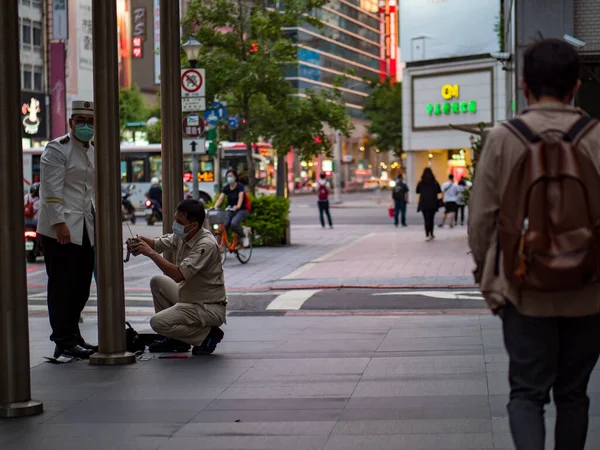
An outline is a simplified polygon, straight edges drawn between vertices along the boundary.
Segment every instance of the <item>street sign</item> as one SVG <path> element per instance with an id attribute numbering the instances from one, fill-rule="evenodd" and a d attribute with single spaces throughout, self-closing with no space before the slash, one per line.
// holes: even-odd
<path id="1" fill-rule="evenodd" d="M 240 121 L 241 123 L 239 116 L 231 116 L 230 118 L 229 116 L 227 123 L 229 128 L 233 130 L 236 130 L 238 127 L 239 129 Z"/>
<path id="2" fill-rule="evenodd" d="M 183 154 L 192 154 L 196 153 L 202 155 L 207 153 L 206 144 L 206 140 L 203 138 L 193 139 L 189 139 L 183 138 Z"/>
<path id="3" fill-rule="evenodd" d="M 218 102 L 213 102 L 210 109 L 205 111 L 204 116 L 209 125 L 214 126 L 218 124 L 218 122 L 223 120 L 226 118 L 227 112 L 226 107 L 222 103 Z"/>
<path id="4" fill-rule="evenodd" d="M 181 69 L 181 97 L 205 97 L 205 69 Z"/>
<path id="5" fill-rule="evenodd" d="M 205 97 L 182 97 L 182 112 L 195 112 L 204 111 L 206 108 L 206 104 Z"/>
<path id="6" fill-rule="evenodd" d="M 197 114 L 189 114 L 185 116 L 182 122 L 182 130 L 184 135 L 190 138 L 195 138 L 199 137 L 204 133 L 205 125 L 204 120 Z"/>

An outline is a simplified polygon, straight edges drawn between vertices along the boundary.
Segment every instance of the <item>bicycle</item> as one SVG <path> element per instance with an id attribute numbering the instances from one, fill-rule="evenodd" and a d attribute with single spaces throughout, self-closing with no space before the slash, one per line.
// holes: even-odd
<path id="1" fill-rule="evenodd" d="M 225 264 L 227 253 L 234 253 L 241 264 L 245 264 L 249 262 L 252 254 L 252 230 L 248 227 L 243 227 L 247 232 L 249 243 L 247 247 L 242 246 L 239 241 L 238 233 L 233 233 L 233 238 L 230 243 L 229 234 L 225 226 L 226 214 L 234 209 L 228 206 L 225 211 L 217 209 L 212 209 L 208 211 L 207 215 L 211 229 L 218 243 L 221 254 L 221 262 Z"/>

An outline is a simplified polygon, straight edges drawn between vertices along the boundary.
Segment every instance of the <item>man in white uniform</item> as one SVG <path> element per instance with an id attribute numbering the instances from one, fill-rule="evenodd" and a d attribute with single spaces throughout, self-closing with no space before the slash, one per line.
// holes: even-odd
<path id="1" fill-rule="evenodd" d="M 42 234 L 46 269 L 48 277 L 47 298 L 50 322 L 52 329 L 51 340 L 56 343 L 55 358 L 64 355 L 86 359 L 98 349 L 94 346 L 86 343 L 79 330 L 79 317 L 88 300 L 95 261 L 94 244 L 94 225 L 95 215 L 93 203 L 95 192 L 94 151 L 92 139 L 94 132 L 94 109 L 92 101 L 74 101 L 72 105 L 72 115 L 69 121 L 70 133 L 51 141 L 46 147 L 41 158 L 41 183 L 38 233 Z"/>

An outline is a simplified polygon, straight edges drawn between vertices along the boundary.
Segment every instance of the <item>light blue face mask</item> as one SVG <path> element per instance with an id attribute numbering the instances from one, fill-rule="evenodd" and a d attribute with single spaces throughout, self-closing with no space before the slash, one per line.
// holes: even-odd
<path id="1" fill-rule="evenodd" d="M 94 130 L 92 126 L 88 124 L 77 124 L 74 131 L 76 138 L 84 142 L 89 142 L 92 138 L 94 135 Z"/>
<path id="2" fill-rule="evenodd" d="M 235 183 L 236 179 L 233 177 L 227 177 L 227 182 L 228 184 L 232 184 Z"/>
<path id="3" fill-rule="evenodd" d="M 172 227 L 173 234 L 181 238 L 185 238 L 187 234 L 185 231 L 185 226 L 175 221 L 174 220 Z"/>

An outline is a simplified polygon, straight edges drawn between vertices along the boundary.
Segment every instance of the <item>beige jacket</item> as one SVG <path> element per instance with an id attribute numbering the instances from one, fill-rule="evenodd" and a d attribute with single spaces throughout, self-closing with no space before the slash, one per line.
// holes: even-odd
<path id="1" fill-rule="evenodd" d="M 501 200 L 511 172 L 514 168 L 520 155 L 527 150 L 523 142 L 504 126 L 497 126 L 489 133 L 477 167 L 476 178 L 469 200 L 469 242 L 475 263 L 481 272 L 480 288 L 490 308 L 495 311 L 507 300 L 514 304 L 521 314 L 529 316 L 546 317 L 552 316 L 565 317 L 585 316 L 600 313 L 600 284 L 590 285 L 574 291 L 549 293 L 535 291 L 519 291 L 507 281 L 503 273 L 502 255 L 497 244 L 497 223 Z M 568 131 L 583 113 L 578 109 L 558 103 L 531 106 L 520 117 L 536 134 L 551 129 Z M 600 172 L 600 125 L 596 125 L 580 142 L 579 148 L 588 154 Z M 597 197 L 594 201 L 600 201 Z"/>

